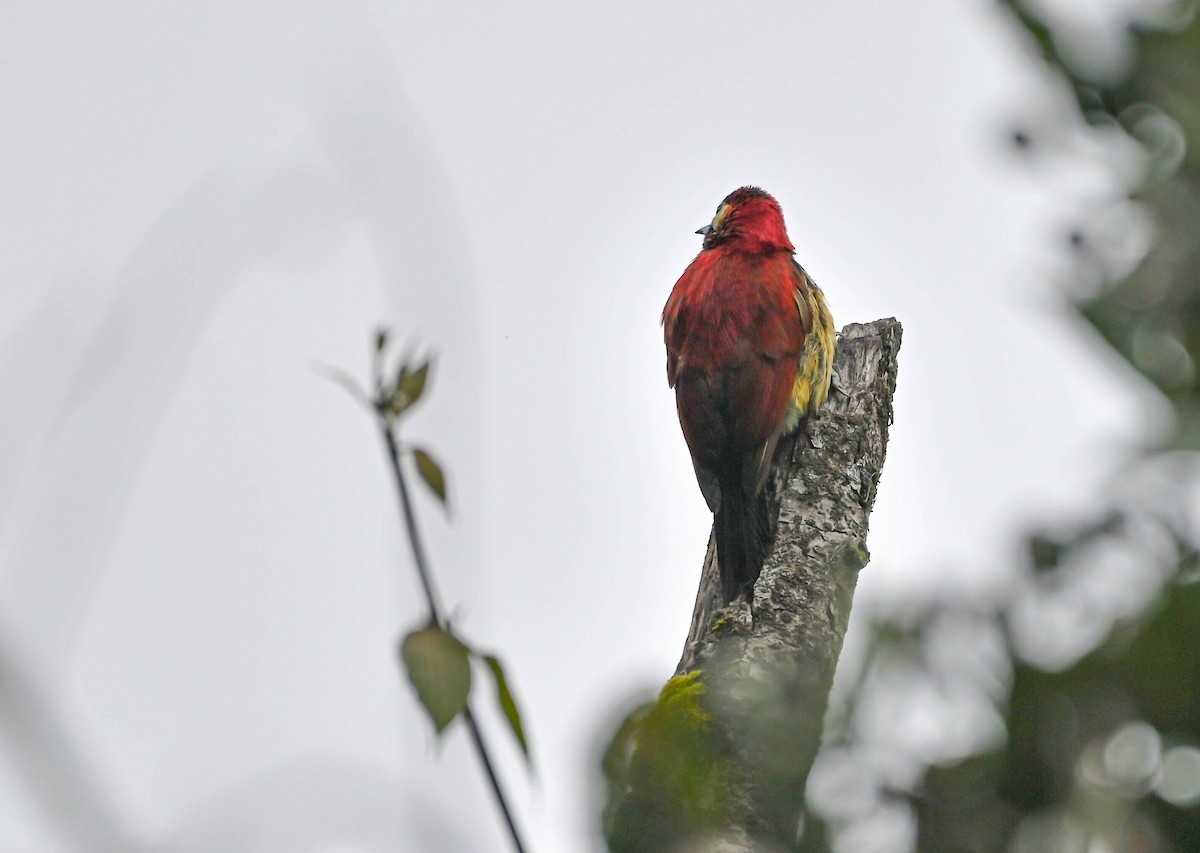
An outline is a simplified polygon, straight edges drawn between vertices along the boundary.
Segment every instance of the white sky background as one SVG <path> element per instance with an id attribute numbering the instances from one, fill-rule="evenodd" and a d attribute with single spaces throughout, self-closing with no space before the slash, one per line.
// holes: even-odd
<path id="1" fill-rule="evenodd" d="M 1139 432 L 1142 401 L 1061 308 L 1053 283 L 1062 269 L 1058 242 L 1080 199 L 1104 184 L 1086 164 L 1067 178 L 1019 162 L 1003 144 L 1012 123 L 1055 108 L 1004 20 L 989 2 L 857 3 L 307 3 L 254 1 L 179 8 L 168 4 L 11 3 L 0 12 L 0 233 L 4 234 L 0 324 L 0 640 L 49 700 L 133 838 L 157 849 L 200 851 L 500 850 L 507 844 L 462 731 L 438 745 L 394 663 L 394 642 L 422 613 L 380 448 L 369 418 L 311 368 L 319 361 L 364 374 L 370 331 L 379 321 L 439 354 L 430 394 L 410 429 L 451 471 L 452 521 L 421 501 L 442 593 L 468 638 L 503 655 L 527 719 L 539 770 L 530 785 L 499 726 L 491 735 L 535 851 L 589 850 L 595 751 L 618 709 L 669 677 L 683 645 L 711 518 L 695 483 L 666 382 L 659 313 L 673 283 L 700 247 L 694 232 L 732 188 L 756 182 L 780 198 L 799 259 L 824 287 L 839 324 L 896 315 L 905 327 L 892 442 L 874 516 L 859 603 L 921 588 L 976 588 L 1000 578 L 1020 524 L 1085 504 L 1107 476 L 1101 454 Z M 76 836 L 55 829 L 29 788 L 19 734 L 0 746 L 0 851 L 82 850 L 95 826 L 76 816 Z"/>

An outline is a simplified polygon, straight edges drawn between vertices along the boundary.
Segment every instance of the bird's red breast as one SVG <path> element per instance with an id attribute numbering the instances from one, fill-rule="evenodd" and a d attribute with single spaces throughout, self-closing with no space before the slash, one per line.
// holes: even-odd
<path id="1" fill-rule="evenodd" d="M 797 297 L 807 280 L 795 262 L 778 203 L 760 189 L 742 188 L 723 201 L 711 225 L 704 229 L 704 248 L 676 282 L 663 314 L 669 384 L 675 389 L 681 425 L 695 464 L 726 480 L 731 466 L 742 466 L 748 455 L 760 454 L 745 474 L 757 481 L 763 446 L 779 433 L 785 420 L 807 333 Z"/>
<path id="2" fill-rule="evenodd" d="M 750 453 L 768 440 L 784 421 L 806 336 L 796 305 L 797 273 L 790 251 L 744 252 L 726 244 L 700 253 L 679 279 L 666 306 L 663 319 L 668 356 L 668 381 L 676 389 L 680 423 L 697 463 L 712 467 L 720 457 Z"/>
<path id="3" fill-rule="evenodd" d="M 679 418 L 703 495 L 714 513 L 718 559 L 727 601 L 751 588 L 770 544 L 769 515 L 763 488 L 778 438 L 819 407 L 828 391 L 835 339 L 832 321 L 822 295 L 795 261 L 778 202 L 760 189 L 744 186 L 723 200 L 711 224 L 697 232 L 704 235 L 703 248 L 676 283 L 663 312 L 668 381 L 675 390 Z"/>

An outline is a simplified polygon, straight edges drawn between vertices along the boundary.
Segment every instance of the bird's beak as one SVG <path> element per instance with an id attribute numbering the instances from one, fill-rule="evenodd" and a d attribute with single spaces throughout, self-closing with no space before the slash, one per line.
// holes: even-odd
<path id="1" fill-rule="evenodd" d="M 708 224 L 697 230 L 695 234 L 706 236 L 713 231 L 711 224 Z"/>

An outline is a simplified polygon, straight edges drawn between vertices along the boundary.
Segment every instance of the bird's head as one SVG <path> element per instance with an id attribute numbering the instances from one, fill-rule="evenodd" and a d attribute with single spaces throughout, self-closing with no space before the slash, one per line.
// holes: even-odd
<path id="1" fill-rule="evenodd" d="M 705 250 L 725 245 L 734 250 L 766 252 L 783 250 L 794 251 L 794 247 L 788 238 L 780 205 L 771 195 L 757 187 L 747 186 L 735 190 L 721 202 L 711 223 L 695 232 L 704 236 L 703 246 Z"/>

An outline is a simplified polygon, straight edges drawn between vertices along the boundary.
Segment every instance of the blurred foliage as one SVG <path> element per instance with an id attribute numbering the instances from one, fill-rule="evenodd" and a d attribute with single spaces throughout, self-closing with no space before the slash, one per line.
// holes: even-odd
<path id="1" fill-rule="evenodd" d="M 702 849 L 705 836 L 720 832 L 730 821 L 728 795 L 734 764 L 730 756 L 731 747 L 720 726 L 715 724 L 703 671 L 697 670 L 668 680 L 656 701 L 643 706 L 626 717 L 607 747 L 602 764 L 608 788 L 603 830 L 610 850 L 616 853 Z"/>
<path id="2" fill-rule="evenodd" d="M 471 685 L 470 652 L 462 642 L 436 624 L 431 623 L 424 628 L 409 633 L 401 643 L 400 657 L 422 705 L 430 716 L 439 735 L 466 708 Z"/>
<path id="3" fill-rule="evenodd" d="M 501 661 L 494 655 L 481 654 L 468 647 L 453 631 L 436 598 L 431 568 L 428 564 L 401 460 L 410 456 L 420 478 L 445 508 L 448 499 L 444 470 L 427 450 L 407 445 L 400 437 L 400 428 L 413 406 L 423 398 L 428 382 L 431 358 L 419 362 L 410 356 L 401 356 L 393 369 L 386 364 L 392 335 L 384 326 L 375 332 L 371 365 L 371 389 L 368 394 L 351 375 L 338 369 L 326 369 L 327 376 L 375 415 L 387 449 L 400 498 L 403 524 L 413 553 L 414 565 L 424 592 L 428 611 L 425 625 L 408 633 L 399 646 L 399 660 L 439 735 L 459 716 L 467 716 L 471 685 L 471 658 L 485 664 L 496 685 L 497 703 L 524 756 L 529 760 L 529 749 L 518 706 L 511 691 Z"/>
<path id="4" fill-rule="evenodd" d="M 1152 218 L 1154 246 L 1131 273 L 1104 276 L 1098 293 L 1077 303 L 1081 313 L 1122 357 L 1159 389 L 1172 405 L 1175 418 L 1171 447 L 1200 450 L 1200 380 L 1196 358 L 1200 348 L 1200 200 L 1200 40 L 1195 3 L 1181 2 L 1129 22 L 1129 68 L 1115 79 L 1097 79 L 1091 64 L 1061 50 L 1052 22 L 1027 9 L 1017 0 L 1002 0 L 1036 41 L 1047 64 L 1070 84 L 1083 119 L 1095 129 L 1119 128 L 1140 146 L 1140 173 L 1129 196 Z M 1081 231 L 1074 233 L 1074 243 L 1084 253 L 1103 248 L 1089 246 Z"/>
<path id="5" fill-rule="evenodd" d="M 428 452 L 419 448 L 414 448 L 412 452 L 418 473 L 423 481 L 445 506 L 447 499 L 445 477 L 441 467 Z"/>
<path id="6" fill-rule="evenodd" d="M 519 710 L 514 697 L 510 690 L 504 669 L 499 659 L 493 655 L 483 655 L 481 659 L 491 673 L 496 686 L 497 701 L 519 745 L 526 760 L 530 760 L 530 752 Z"/>
<path id="7" fill-rule="evenodd" d="M 444 507 L 447 503 L 446 479 L 442 468 L 427 450 L 410 446 L 402 440 L 400 429 L 427 390 L 431 359 L 418 362 L 410 355 L 402 355 L 393 368 L 387 363 L 391 337 L 389 330 L 380 326 L 374 335 L 369 393 L 348 372 L 327 368 L 328 376 L 375 416 L 388 455 L 399 498 L 402 522 L 412 552 L 413 564 L 426 601 L 426 615 L 421 627 L 409 632 L 399 644 L 398 659 L 440 738 L 457 718 L 469 729 L 472 742 L 505 820 L 513 848 L 519 853 L 526 850 L 482 732 L 471 710 L 472 658 L 486 666 L 495 683 L 497 705 L 528 763 L 530 754 L 524 727 L 502 663 L 494 654 L 479 654 L 455 634 L 438 601 L 432 569 L 426 556 L 403 460 L 410 457 L 419 477 Z"/>
<path id="8" fill-rule="evenodd" d="M 927 602 L 873 617 L 873 638 L 856 685 L 830 720 L 826 747 L 810 780 L 811 819 L 806 850 L 918 850 L 924 853 L 1012 851 L 1200 851 L 1200 591 L 1197 568 L 1200 479 L 1200 212 L 1200 18 L 1193 3 L 1133 10 L 1122 57 L 1101 56 L 1105 49 L 1081 43 L 1070 22 L 1014 0 L 1001 0 L 1031 39 L 1051 73 L 1067 83 L 1079 110 L 1048 131 L 1059 140 L 1080 133 L 1121 139 L 1111 155 L 1135 160 L 1112 168 L 1135 175 L 1108 209 L 1094 209 L 1070 234 L 1079 280 L 1074 305 L 1107 345 L 1166 400 L 1171 418 L 1151 447 L 1123 467 L 1108 510 L 1070 530 L 1042 530 L 1027 537 L 1027 563 L 1012 585 L 990 600 Z M 1149 239 L 1132 260 L 1107 246 L 1103 235 L 1135 230 L 1138 222 L 1150 224 Z M 880 833 L 888 814 L 905 817 L 913 836 Z M 1019 149 L 1036 151 L 1040 134 L 1023 127 L 1013 135 Z M 918 695 L 925 729 L 907 713 L 911 695 Z"/>

